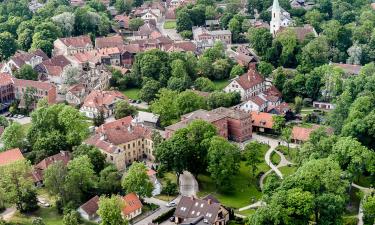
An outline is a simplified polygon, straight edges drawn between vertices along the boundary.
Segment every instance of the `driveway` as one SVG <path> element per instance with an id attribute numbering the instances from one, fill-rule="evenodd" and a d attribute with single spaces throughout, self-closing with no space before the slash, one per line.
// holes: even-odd
<path id="1" fill-rule="evenodd" d="M 177 33 L 176 29 L 164 29 L 165 18 L 163 17 L 157 24 L 157 28 L 161 33 L 163 36 L 167 36 L 173 40 L 176 41 L 181 41 L 182 39 L 182 37 Z"/>
<path id="2" fill-rule="evenodd" d="M 149 216 L 140 221 L 139 220 L 136 224 L 135 222 L 134 225 L 147 225 L 152 222 L 152 220 L 157 218 L 158 217 L 171 209 L 171 207 L 168 207 L 166 206 L 167 202 L 154 198 L 145 198 L 145 202 L 154 204 L 159 205 L 160 208 L 155 212 Z M 179 197 L 173 201 L 176 201 L 176 204 L 179 200 Z"/>
<path id="3" fill-rule="evenodd" d="M 15 122 L 17 122 L 21 124 L 22 125 L 31 123 L 31 117 L 25 117 L 21 119 L 15 118 L 8 118 L 14 121 Z"/>
<path id="4" fill-rule="evenodd" d="M 197 193 L 199 189 L 198 187 L 198 183 L 194 176 L 189 172 L 188 171 L 184 171 L 184 173 L 180 175 L 179 182 L 180 189 L 180 193 L 181 195 L 190 197 L 192 196 L 196 196 Z"/>
<path id="5" fill-rule="evenodd" d="M 16 211 L 16 208 L 14 207 L 10 207 L 12 208 L 7 208 L 4 212 L 0 213 L 0 218 L 1 218 L 6 221 L 7 221 L 12 218 L 12 217 Z"/>

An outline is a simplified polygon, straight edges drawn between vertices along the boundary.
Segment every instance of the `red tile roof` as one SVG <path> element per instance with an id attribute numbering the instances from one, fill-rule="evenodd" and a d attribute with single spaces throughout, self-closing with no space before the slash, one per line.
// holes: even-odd
<path id="1" fill-rule="evenodd" d="M 117 100 L 115 99 L 127 99 L 127 97 L 120 92 L 118 91 L 104 91 L 94 90 L 85 98 L 83 106 L 96 108 L 101 107 L 112 104 Z"/>
<path id="2" fill-rule="evenodd" d="M 92 45 L 92 42 L 89 36 L 87 35 L 81 35 L 83 36 L 71 37 L 63 38 L 59 38 L 60 41 L 65 45 L 69 47 L 69 46 L 76 47 L 86 47 L 88 45 Z"/>
<path id="3" fill-rule="evenodd" d="M 128 116 L 123 118 L 107 123 L 106 123 L 102 125 L 98 128 L 98 130 L 103 131 L 120 127 L 131 124 L 131 123 L 133 119 L 131 116 Z"/>
<path id="4" fill-rule="evenodd" d="M 114 20 L 118 22 L 122 22 L 125 29 L 128 29 L 129 27 L 129 25 L 130 17 L 125 15 L 116 15 L 114 18 Z"/>
<path id="5" fill-rule="evenodd" d="M 124 43 L 123 38 L 119 35 L 113 35 L 115 36 L 103 37 L 99 37 L 95 39 L 95 47 L 98 48 L 105 48 L 118 47 L 123 45 Z"/>
<path id="6" fill-rule="evenodd" d="M 263 100 L 263 99 L 258 96 L 253 96 L 248 99 L 260 107 L 266 103 L 267 102 Z"/>
<path id="7" fill-rule="evenodd" d="M 71 158 L 71 153 L 66 151 L 62 151 L 62 152 L 46 158 L 33 167 L 35 168 L 34 169 L 32 173 L 34 181 L 37 182 L 39 182 L 43 180 L 44 170 L 45 170 L 52 164 L 59 161 L 63 162 L 64 165 L 67 165 Z"/>
<path id="8" fill-rule="evenodd" d="M 13 84 L 12 76 L 10 74 L 6 73 L 0 73 L 0 86 L 5 86 L 11 84 Z"/>
<path id="9" fill-rule="evenodd" d="M 305 142 L 306 141 L 309 139 L 311 133 L 321 127 L 322 126 L 316 125 L 312 125 L 314 126 L 307 128 L 308 127 L 304 127 L 294 126 L 292 130 L 292 139 Z M 326 128 L 327 135 L 328 134 L 333 134 L 333 132 L 332 128 Z"/>
<path id="10" fill-rule="evenodd" d="M 273 125 L 273 118 L 274 114 L 261 112 L 251 112 L 251 117 L 253 122 L 253 126 L 261 127 L 265 128 L 272 129 Z"/>
<path id="11" fill-rule="evenodd" d="M 143 206 L 141 202 L 135 193 L 131 193 L 124 196 L 123 199 L 125 203 L 125 205 L 122 211 L 124 212 L 122 213 L 126 216 L 142 208 Z"/>
<path id="12" fill-rule="evenodd" d="M 251 68 L 248 72 L 242 75 L 235 79 L 236 82 L 245 90 L 247 90 L 253 87 L 258 84 L 260 84 L 265 81 L 264 80 L 262 76 L 256 71 L 252 69 Z"/>
<path id="13" fill-rule="evenodd" d="M 27 80 L 25 80 L 13 78 L 14 83 L 16 87 L 33 87 L 37 89 L 42 90 L 48 91 L 55 87 L 54 86 L 54 85 L 50 83 L 37 81 Z"/>
<path id="14" fill-rule="evenodd" d="M 3 152 L 0 152 L 0 166 L 3 166 L 12 163 L 16 161 L 23 160 L 24 158 L 19 148 L 15 148 L 15 149 L 8 150 Z"/>
<path id="15" fill-rule="evenodd" d="M 90 216 L 94 216 L 99 208 L 99 196 L 95 196 L 88 201 L 79 207 L 83 210 L 84 211 Z"/>

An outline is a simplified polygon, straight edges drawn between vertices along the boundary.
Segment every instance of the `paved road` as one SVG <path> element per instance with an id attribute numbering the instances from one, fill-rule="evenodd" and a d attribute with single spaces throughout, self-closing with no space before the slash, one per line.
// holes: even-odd
<path id="1" fill-rule="evenodd" d="M 176 29 L 164 29 L 165 18 L 163 16 L 162 20 L 157 23 L 157 27 L 159 31 L 160 31 L 163 36 L 167 36 L 173 40 L 175 41 L 179 41 L 183 40 L 181 36 L 177 33 Z"/>
<path id="2" fill-rule="evenodd" d="M 145 198 L 145 202 L 154 204 L 159 205 L 160 208 L 155 212 L 149 216 L 140 221 L 139 221 L 133 225 L 147 225 L 152 222 L 152 220 L 158 217 L 164 213 L 170 210 L 171 208 L 166 206 L 167 202 L 154 198 Z M 178 198 L 173 201 L 179 202 L 179 196 Z"/>
<path id="3" fill-rule="evenodd" d="M 180 175 L 179 183 L 180 189 L 180 194 L 184 196 L 196 196 L 197 193 L 199 189 L 198 187 L 198 183 L 194 176 L 189 172 L 188 171 L 184 171 L 184 173 Z"/>
<path id="4" fill-rule="evenodd" d="M 10 118 L 8 119 L 15 121 L 13 122 L 17 122 L 21 124 L 22 125 L 31 123 L 31 117 L 25 117 L 21 119 L 15 118 Z"/>

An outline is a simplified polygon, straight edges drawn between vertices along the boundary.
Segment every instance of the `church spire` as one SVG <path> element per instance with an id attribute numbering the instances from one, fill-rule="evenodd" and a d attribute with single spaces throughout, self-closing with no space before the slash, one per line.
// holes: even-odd
<path id="1" fill-rule="evenodd" d="M 272 11 L 276 10 L 280 10 L 280 8 L 279 1 L 277 0 L 273 0 Z"/>

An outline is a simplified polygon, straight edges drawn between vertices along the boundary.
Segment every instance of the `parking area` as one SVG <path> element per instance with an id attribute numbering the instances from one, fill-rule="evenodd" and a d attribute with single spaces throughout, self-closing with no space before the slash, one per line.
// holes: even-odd
<path id="1" fill-rule="evenodd" d="M 6 113 L 5 115 L 8 120 L 20 123 L 22 125 L 31 123 L 31 117 L 20 115 L 16 115 L 18 114 L 10 116 L 9 117 L 9 113 L 7 117 Z"/>

